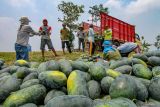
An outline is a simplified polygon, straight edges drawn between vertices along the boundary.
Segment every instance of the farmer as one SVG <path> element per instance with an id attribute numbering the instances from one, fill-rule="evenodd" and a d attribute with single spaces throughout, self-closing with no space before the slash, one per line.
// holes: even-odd
<path id="1" fill-rule="evenodd" d="M 42 52 L 42 56 L 43 60 L 45 59 L 44 54 L 45 49 L 45 45 L 47 45 L 50 50 L 52 50 L 52 51 L 56 57 L 57 55 L 57 54 L 52 44 L 51 38 L 50 37 L 52 28 L 50 28 L 52 27 L 48 25 L 48 23 L 47 19 L 43 19 L 43 25 L 39 28 L 39 32 L 41 35 L 41 44 L 40 48 Z"/>
<path id="2" fill-rule="evenodd" d="M 27 18 L 29 17 L 21 17 L 19 21 L 20 21 L 20 26 L 18 30 L 17 39 L 15 44 L 16 58 L 18 60 L 22 59 L 25 60 L 29 60 L 29 54 L 27 46 L 29 41 L 29 37 L 31 37 L 35 35 L 39 35 L 39 33 L 35 32 L 29 24 L 29 22 L 32 22 Z"/>
<path id="3" fill-rule="evenodd" d="M 111 42 L 107 41 L 104 41 L 103 44 L 104 49 L 103 52 L 103 59 L 106 60 L 110 61 L 111 60 L 118 60 L 122 57 L 121 56 L 118 50 L 112 46 Z"/>
<path id="4" fill-rule="evenodd" d="M 89 54 L 92 56 L 94 54 L 95 48 L 95 42 L 94 38 L 95 34 L 93 28 L 93 24 L 91 24 L 88 32 L 88 36 L 89 46 Z"/>
<path id="5" fill-rule="evenodd" d="M 70 49 L 69 39 L 70 33 L 68 29 L 66 28 L 66 24 L 62 24 L 63 27 L 60 31 L 61 37 L 60 35 L 62 46 L 63 54 L 65 54 L 65 46 L 66 46 L 70 54 L 71 52 L 71 47 Z"/>
<path id="6" fill-rule="evenodd" d="M 132 53 L 139 53 L 138 45 L 135 43 L 131 42 L 127 42 L 121 45 L 117 48 L 119 51 L 122 57 L 127 57 L 131 56 Z"/>
<path id="7" fill-rule="evenodd" d="M 108 41 L 112 42 L 112 29 L 109 28 L 107 24 L 105 27 L 105 29 L 103 33 L 104 41 Z"/>
<path id="8" fill-rule="evenodd" d="M 79 51 L 80 51 L 81 45 L 82 43 L 82 48 L 84 53 L 85 43 L 84 44 L 85 34 L 83 30 L 83 29 L 82 25 L 80 28 L 79 26 L 79 31 L 77 33 L 78 41 Z"/>

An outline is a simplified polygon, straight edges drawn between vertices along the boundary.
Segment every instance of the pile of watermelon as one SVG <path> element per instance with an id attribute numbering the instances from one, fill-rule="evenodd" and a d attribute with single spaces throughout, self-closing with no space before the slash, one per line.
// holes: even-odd
<path id="1" fill-rule="evenodd" d="M 75 61 L 73 61 L 62 59 L 57 61 L 53 60 L 41 63 L 35 62 L 29 62 L 22 60 L 17 60 L 14 65 L 10 66 L 6 66 L 4 60 L 0 58 L 0 107 L 160 107 L 160 51 L 153 51 L 142 54 L 137 54 L 132 57 L 134 58 L 123 58 L 120 60 L 107 62 L 100 59 L 96 62 L 92 61 L 84 61 L 79 59 Z"/>

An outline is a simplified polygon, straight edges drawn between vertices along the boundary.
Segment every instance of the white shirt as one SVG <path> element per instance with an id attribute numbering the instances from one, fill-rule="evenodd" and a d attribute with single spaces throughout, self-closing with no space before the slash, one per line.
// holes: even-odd
<path id="1" fill-rule="evenodd" d="M 95 36 L 93 28 L 89 28 L 88 35 L 88 41 L 91 42 L 95 42 L 94 39 L 94 34 Z"/>

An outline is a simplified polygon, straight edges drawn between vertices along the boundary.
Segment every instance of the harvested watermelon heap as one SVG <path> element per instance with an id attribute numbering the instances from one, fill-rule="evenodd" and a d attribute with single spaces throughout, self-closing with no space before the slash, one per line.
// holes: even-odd
<path id="1" fill-rule="evenodd" d="M 134 55 L 133 58 L 123 58 L 117 61 L 104 62 L 103 60 L 99 60 L 98 62 L 90 61 L 89 60 L 85 61 L 79 59 L 75 61 L 70 61 L 63 59 L 56 61 L 52 60 L 45 62 L 41 63 L 35 62 L 28 62 L 21 60 L 16 61 L 14 65 L 6 67 L 4 59 L 0 59 L 0 107 L 160 107 L 160 51 L 146 52 L 148 53 Z"/>

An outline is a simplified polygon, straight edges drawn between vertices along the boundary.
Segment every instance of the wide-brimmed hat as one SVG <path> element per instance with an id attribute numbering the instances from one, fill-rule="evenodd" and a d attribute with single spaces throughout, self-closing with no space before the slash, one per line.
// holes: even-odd
<path id="1" fill-rule="evenodd" d="M 31 22 L 28 17 L 24 16 L 22 16 L 19 21 L 20 21 L 23 22 L 21 21 Z"/>

